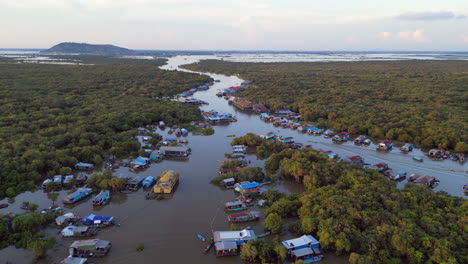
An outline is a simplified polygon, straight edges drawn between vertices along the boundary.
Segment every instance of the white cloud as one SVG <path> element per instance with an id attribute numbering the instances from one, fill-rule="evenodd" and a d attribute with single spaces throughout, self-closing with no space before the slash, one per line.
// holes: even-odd
<path id="1" fill-rule="evenodd" d="M 389 40 L 392 36 L 392 34 L 388 32 L 379 32 L 376 36 L 378 39 L 383 40 Z"/>
<path id="2" fill-rule="evenodd" d="M 462 35 L 460 36 L 463 42 L 468 43 L 468 36 L 466 35 Z"/>
<path id="3" fill-rule="evenodd" d="M 457 14 L 453 12 L 449 11 L 438 11 L 436 12 L 409 12 L 396 16 L 395 18 L 403 20 L 421 20 L 426 21 L 441 20 L 462 19 L 466 18 L 466 16 L 462 14 Z"/>
<path id="4" fill-rule="evenodd" d="M 408 31 L 398 32 L 397 34 L 397 38 L 402 40 L 420 42 L 431 42 L 431 40 L 426 37 L 423 33 L 424 31 L 420 29 L 413 31 Z"/>

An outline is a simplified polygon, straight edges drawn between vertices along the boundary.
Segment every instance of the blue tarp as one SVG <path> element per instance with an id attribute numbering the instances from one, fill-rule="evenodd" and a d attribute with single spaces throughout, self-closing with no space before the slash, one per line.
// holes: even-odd
<path id="1" fill-rule="evenodd" d="M 258 187 L 262 187 L 263 185 L 254 181 L 255 182 L 252 182 L 248 184 L 241 185 L 239 186 L 243 189 L 250 189 Z"/>
<path id="2" fill-rule="evenodd" d="M 309 127 L 305 129 L 307 130 L 316 131 L 317 130 L 321 130 L 319 128 L 315 127 Z"/>
<path id="3" fill-rule="evenodd" d="M 92 214 L 89 215 L 84 217 L 83 220 L 83 224 L 88 225 L 95 225 L 99 224 L 108 223 L 112 221 L 114 217 L 110 216 L 99 216 Z"/>

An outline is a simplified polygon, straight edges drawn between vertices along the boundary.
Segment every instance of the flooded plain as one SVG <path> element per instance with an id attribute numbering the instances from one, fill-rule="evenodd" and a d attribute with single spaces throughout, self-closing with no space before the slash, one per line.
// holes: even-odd
<path id="1" fill-rule="evenodd" d="M 370 164 L 385 162 L 395 171 L 403 170 L 412 173 L 426 174 L 435 176 L 442 182 L 435 190 L 443 190 L 452 195 L 463 196 L 462 186 L 467 182 L 466 168 L 460 164 L 449 160 L 436 162 L 426 159 L 421 163 L 412 160 L 412 155 L 423 155 L 419 149 L 407 155 L 394 150 L 387 153 L 377 152 L 374 145 L 366 146 L 356 146 L 352 143 L 334 144 L 328 139 L 318 136 L 311 136 L 289 129 L 276 128 L 272 124 L 261 121 L 257 115 L 238 112 L 223 99 L 216 96 L 217 90 L 240 84 L 242 80 L 235 76 L 207 74 L 218 81 L 208 90 L 195 93 L 194 97 L 206 101 L 209 105 L 200 106 L 202 110 L 214 110 L 233 113 L 238 121 L 222 126 L 214 126 L 215 134 L 211 136 L 198 136 L 190 134 L 186 137 L 193 152 L 187 160 L 167 160 L 153 164 L 147 169 L 137 174 L 131 172 L 124 166 L 114 173 L 132 176 L 160 176 L 164 170 L 172 169 L 180 172 L 180 182 L 174 193 L 163 200 L 145 200 L 146 191 L 142 189 L 138 191 L 113 195 L 110 204 L 99 208 L 92 206 L 89 198 L 70 207 L 65 207 L 64 212 L 72 212 L 82 217 L 91 213 L 114 216 L 119 225 L 99 231 L 97 238 L 111 241 L 113 246 L 108 256 L 101 259 L 92 259 L 91 263 L 184 263 L 188 262 L 196 264 L 223 263 L 242 263 L 239 257 L 216 258 L 212 252 L 206 255 L 202 253 L 207 243 L 199 240 L 195 234 L 201 234 L 208 239 L 215 230 L 229 230 L 229 225 L 223 209 L 224 202 L 233 201 L 235 197 L 233 190 L 225 190 L 209 183 L 215 176 L 225 153 L 230 152 L 231 135 L 240 136 L 250 132 L 258 134 L 271 131 L 283 136 L 293 136 L 297 142 L 310 144 L 314 147 L 333 151 L 343 157 L 360 154 Z M 1 203 L 9 203 L 9 208 L 0 209 L 0 213 L 12 212 L 17 213 L 23 211 L 19 208 L 23 200 L 38 203 L 39 208 L 49 207 L 54 202 L 49 194 L 39 191 L 22 193 L 13 199 L 4 199 Z M 38 263 L 58 263 L 68 255 L 68 246 L 76 239 L 57 236 L 57 243 L 49 252 L 48 257 Z M 9 247 L 0 251 L 0 260 L 7 259 L 15 263 L 32 263 L 31 254 Z M 168 70 L 179 70 L 178 65 L 191 63 L 201 59 L 216 58 L 215 56 L 178 56 L 169 59 L 168 64 L 161 68 Z M 289 192 L 301 192 L 303 187 L 294 183 L 282 181 L 266 187 Z M 322 264 L 347 263 L 347 257 L 327 254 Z M 263 217 L 258 222 L 248 223 L 255 231 L 257 235 L 265 232 L 261 225 Z M 251 155 L 246 158 L 251 161 L 251 166 L 263 166 L 263 161 Z M 62 205 L 61 199 L 71 191 L 60 191 L 55 203 Z M 137 243 L 143 243 L 145 249 L 141 252 L 136 252 Z M 47 234 L 54 235 L 60 230 L 51 228 L 46 230 Z M 167 137 L 167 131 L 158 130 L 159 134 Z M 397 184 L 402 187 L 406 181 Z"/>

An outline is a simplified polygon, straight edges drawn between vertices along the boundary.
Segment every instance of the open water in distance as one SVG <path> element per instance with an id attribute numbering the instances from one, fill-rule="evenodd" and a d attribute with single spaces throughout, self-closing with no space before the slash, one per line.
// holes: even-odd
<path id="1" fill-rule="evenodd" d="M 297 142 L 312 144 L 314 148 L 332 150 L 341 156 L 360 155 L 370 164 L 385 162 L 395 171 L 404 170 L 410 173 L 428 174 L 438 177 L 442 182 L 436 190 L 443 190 L 453 195 L 463 196 L 462 187 L 467 178 L 464 165 L 451 161 L 434 162 L 427 159 L 422 163 L 414 162 L 410 156 L 423 154 L 418 149 L 409 155 L 402 154 L 396 150 L 385 153 L 375 151 L 375 146 L 356 146 L 351 143 L 333 144 L 330 139 L 302 134 L 290 129 L 275 128 L 272 124 L 263 122 L 255 115 L 238 112 L 223 99 L 215 95 L 217 90 L 240 84 L 242 80 L 235 76 L 208 74 L 213 78 L 221 81 L 206 91 L 196 92 L 195 97 L 206 101 L 210 104 L 202 106 L 202 110 L 214 110 L 235 113 L 239 121 L 223 126 L 215 126 L 215 134 L 211 136 L 188 136 L 188 145 L 192 150 L 192 154 L 187 161 L 168 160 L 152 165 L 146 170 L 137 174 L 129 172 L 128 168 L 122 167 L 115 173 L 133 176 L 160 176 L 164 170 L 173 169 L 180 173 L 180 182 L 174 194 L 162 201 L 145 200 L 146 192 L 141 189 L 136 192 L 113 195 L 110 204 L 100 208 L 93 208 L 88 198 L 71 207 L 65 207 L 64 212 L 73 212 L 81 217 L 91 213 L 112 216 L 122 225 L 100 230 L 97 238 L 112 241 L 113 247 L 107 257 L 100 259 L 90 259 L 94 263 L 185 263 L 189 261 L 196 264 L 215 263 L 242 263 L 239 257 L 216 258 L 212 253 L 205 255 L 202 252 L 206 244 L 195 237 L 198 233 L 207 238 L 211 237 L 212 231 L 230 229 L 223 208 L 224 203 L 234 200 L 235 196 L 232 190 L 225 190 L 209 184 L 210 179 L 215 177 L 224 153 L 230 152 L 231 135 L 241 136 L 249 132 L 260 134 L 264 132 L 273 131 L 282 136 L 293 136 Z M 22 193 L 14 199 L 4 199 L 1 203 L 10 203 L 8 208 L 0 209 L 0 213 L 13 212 L 21 212 L 20 206 L 23 200 L 37 203 L 41 209 L 49 206 L 53 203 L 45 192 L 39 191 Z M 76 239 L 57 236 L 57 242 L 46 258 L 38 263 L 58 263 L 68 255 L 68 246 Z M 15 263 L 32 263 L 31 256 L 27 251 L 9 247 L 0 251 L 0 260 L 9 260 Z M 218 58 L 214 56 L 178 56 L 169 59 L 168 64 L 161 68 L 168 70 L 182 70 L 177 67 L 203 59 Z M 283 181 L 266 187 L 288 192 L 300 192 L 304 189 L 299 184 Z M 347 263 L 347 256 L 338 257 L 328 253 L 322 264 Z M 261 221 L 248 223 L 258 235 L 264 232 L 261 225 Z M 263 161 L 256 160 L 255 156 L 248 156 L 252 166 L 263 166 Z M 69 191 L 60 191 L 57 204 L 62 205 L 61 200 Z M 135 248 L 138 243 L 144 243 L 145 249 L 141 252 L 136 252 Z M 50 227 L 45 233 L 52 235 L 57 233 L 58 229 Z M 166 131 L 157 130 L 161 135 L 166 136 Z M 292 238 L 288 234 L 284 239 Z"/>

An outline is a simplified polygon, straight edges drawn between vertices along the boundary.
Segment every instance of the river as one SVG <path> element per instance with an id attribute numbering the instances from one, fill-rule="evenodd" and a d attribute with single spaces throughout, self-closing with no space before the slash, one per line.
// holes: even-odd
<path id="1" fill-rule="evenodd" d="M 196 264 L 225 263 L 242 263 L 239 257 L 217 258 L 212 254 L 203 255 L 202 251 L 206 244 L 197 239 L 196 234 L 201 234 L 207 238 L 211 237 L 212 231 L 230 229 L 223 208 L 224 203 L 234 200 L 235 196 L 232 190 L 226 190 L 209 184 L 210 180 L 216 176 L 220 163 L 224 158 L 224 153 L 230 152 L 231 135 L 241 136 L 249 132 L 258 134 L 270 131 L 274 131 L 283 136 L 293 136 L 297 142 L 312 144 L 316 148 L 332 150 L 341 156 L 360 155 L 369 163 L 387 162 L 395 171 L 404 170 L 410 173 L 428 174 L 438 177 L 442 182 L 436 190 L 443 190 L 453 195 L 463 195 L 462 187 L 467 177 L 463 165 L 450 161 L 435 162 L 426 159 L 423 163 L 414 162 L 410 156 L 422 154 L 420 150 L 415 150 L 413 154 L 406 155 L 394 150 L 388 153 L 375 152 L 375 146 L 362 147 L 347 143 L 338 145 L 322 137 L 304 135 L 290 129 L 275 128 L 272 124 L 261 121 L 257 115 L 243 113 L 228 105 L 226 100 L 215 95 L 217 90 L 240 84 L 242 80 L 235 76 L 227 76 L 215 74 L 207 74 L 214 79 L 221 80 L 205 91 L 200 91 L 195 94 L 196 98 L 206 101 L 209 105 L 200 106 L 202 110 L 214 110 L 234 113 L 239 121 L 222 126 L 214 126 L 215 134 L 211 136 L 187 136 L 188 145 L 192 150 L 192 154 L 187 161 L 166 160 L 152 165 L 138 176 L 159 176 L 164 170 L 173 169 L 180 173 L 180 182 L 174 194 L 162 201 L 144 199 L 146 192 L 140 189 L 136 192 L 113 195 L 110 204 L 100 208 L 94 208 L 88 199 L 64 210 L 82 216 L 92 213 L 100 215 L 113 215 L 120 226 L 101 230 L 97 237 L 111 241 L 113 246 L 109 255 L 101 259 L 92 259 L 92 263 L 184 263 L 188 262 Z M 52 202 L 49 196 L 40 190 L 33 192 L 25 192 L 12 199 L 4 199 L 1 203 L 9 203 L 9 208 L 0 209 L 0 213 L 13 212 L 21 212 L 20 206 L 23 201 L 35 202 L 42 208 L 50 206 Z M 48 253 L 48 257 L 37 263 L 58 263 L 68 255 L 68 247 L 74 239 L 57 237 L 57 243 Z M 213 56 L 178 56 L 169 58 L 168 64 L 160 67 L 167 70 L 186 70 L 178 68 L 179 65 L 195 62 L 201 59 L 217 58 Z M 25 260 L 24 250 L 15 250 L 10 247 L 0 251 L 0 259 L 14 259 L 14 263 L 32 263 L 31 259 Z M 267 187 L 287 192 L 302 192 L 302 187 L 297 184 L 283 181 Z M 347 257 L 326 254 L 326 258 L 320 263 L 326 264 L 337 263 L 347 263 Z M 264 232 L 261 225 L 261 221 L 249 223 L 258 235 Z M 263 161 L 250 154 L 251 166 L 263 166 Z M 115 174 L 138 175 L 130 172 L 128 168 L 122 167 Z M 61 205 L 61 200 L 69 191 L 60 191 L 56 202 Z M 138 243 L 143 243 L 145 249 L 138 253 L 135 248 Z M 46 234 L 54 235 L 58 229 L 47 228 Z M 167 135 L 167 130 L 157 130 L 163 137 Z M 292 238 L 289 234 L 281 238 L 287 239 Z M 403 186 L 404 182 L 398 185 Z"/>

